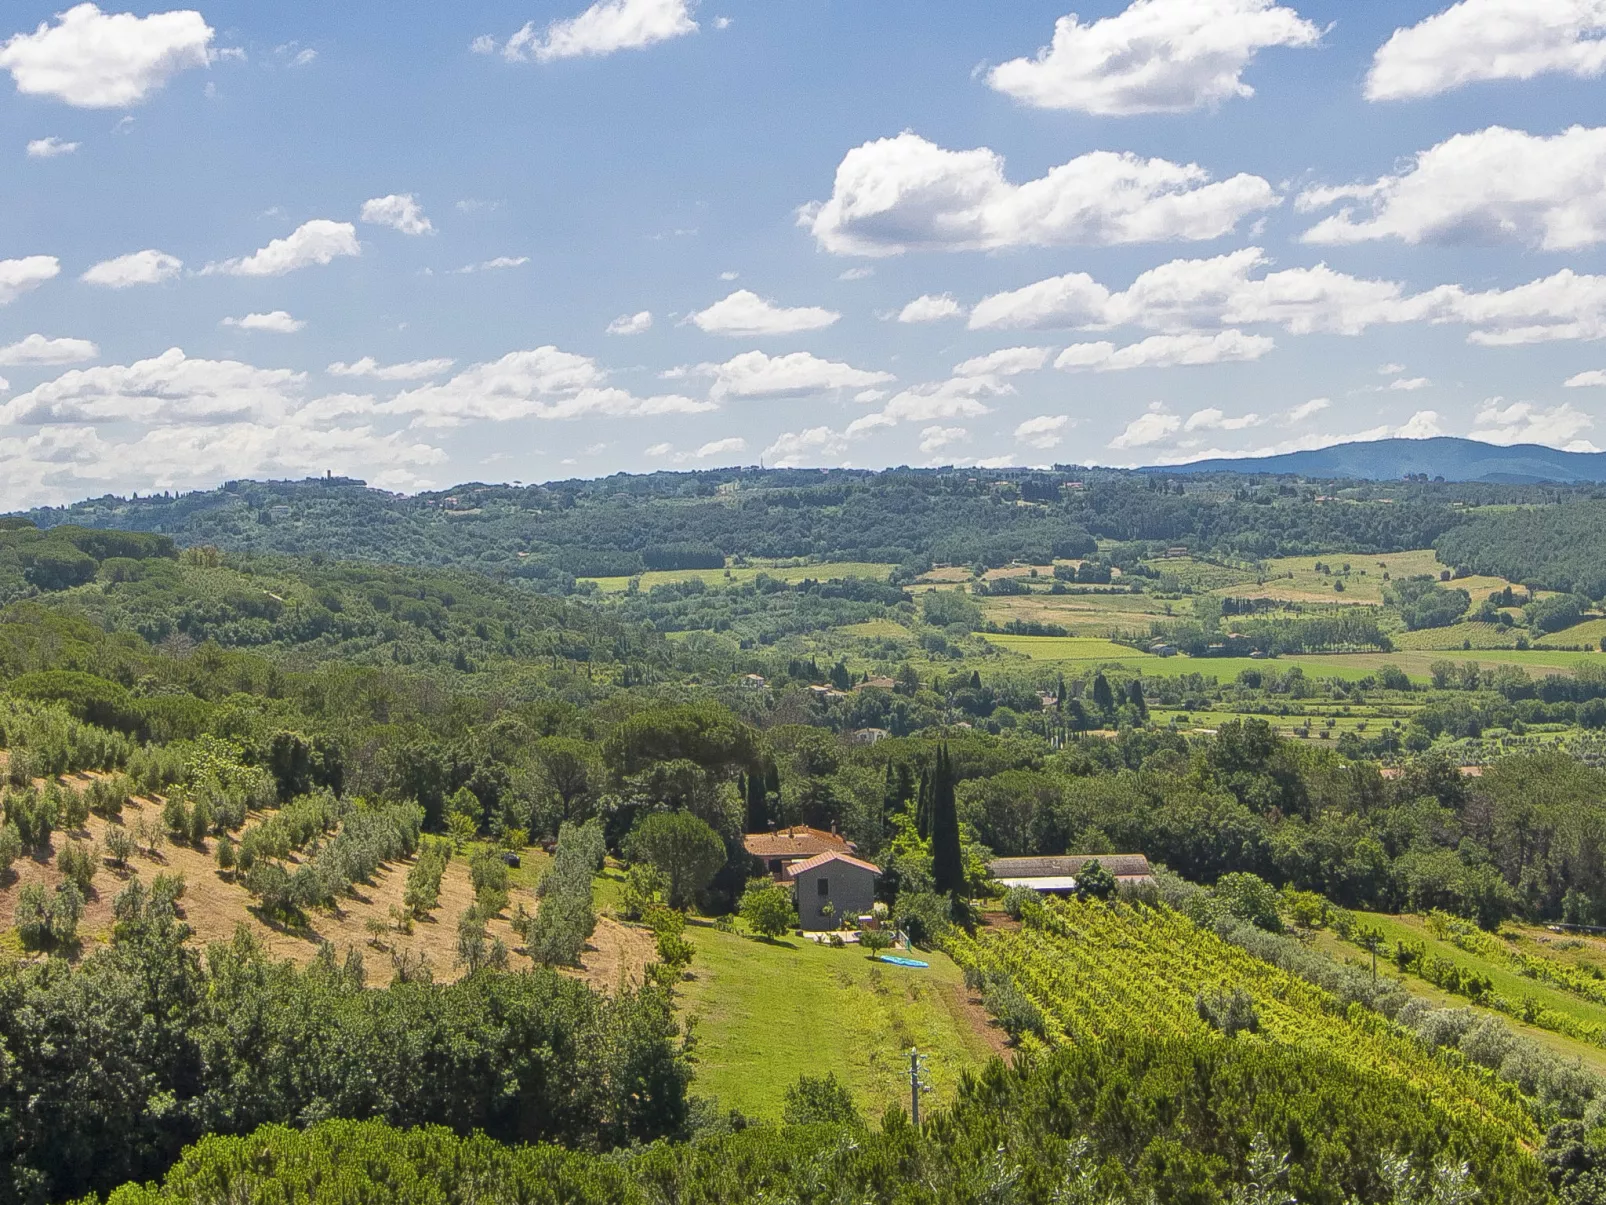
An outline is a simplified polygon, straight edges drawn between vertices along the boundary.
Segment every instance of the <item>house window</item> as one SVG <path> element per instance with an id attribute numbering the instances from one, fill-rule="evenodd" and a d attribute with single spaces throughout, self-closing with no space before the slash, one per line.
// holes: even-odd
<path id="1" fill-rule="evenodd" d="M 771 859 L 768 863 L 768 868 L 772 874 L 780 874 L 782 869 L 782 864 L 780 859 Z"/>
<path id="2" fill-rule="evenodd" d="M 825 897 L 829 895 L 829 880 L 823 877 L 817 880 L 817 894 L 821 897 Z"/>

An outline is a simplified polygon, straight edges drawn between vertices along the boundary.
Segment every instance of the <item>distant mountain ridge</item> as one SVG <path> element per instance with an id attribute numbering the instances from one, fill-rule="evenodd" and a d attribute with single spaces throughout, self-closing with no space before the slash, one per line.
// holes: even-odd
<path id="1" fill-rule="evenodd" d="M 1321 449 L 1261 457 L 1208 459 L 1180 465 L 1150 466 L 1139 471 L 1153 473 L 1213 473 L 1293 475 L 1316 478 L 1387 480 L 1420 474 L 1449 481 L 1521 484 L 1539 482 L 1606 482 L 1606 453 L 1569 452 L 1534 444 L 1499 446 L 1465 438 L 1437 437 L 1425 439 L 1389 439 L 1339 444 Z"/>

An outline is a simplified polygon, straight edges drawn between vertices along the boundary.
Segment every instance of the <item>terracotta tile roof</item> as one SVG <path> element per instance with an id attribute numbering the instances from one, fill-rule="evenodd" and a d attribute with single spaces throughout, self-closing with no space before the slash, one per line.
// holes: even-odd
<path id="1" fill-rule="evenodd" d="M 773 832 L 752 833 L 744 835 L 743 844 L 748 854 L 761 859 L 793 859 L 810 858 L 825 852 L 845 853 L 854 849 L 854 845 L 838 835 L 822 830 L 805 826 L 795 826 Z"/>
<path id="2" fill-rule="evenodd" d="M 1097 860 L 1104 869 L 1117 878 L 1144 877 L 1152 873 L 1147 858 L 1140 854 L 1106 854 L 1102 855 L 1076 855 L 998 858 L 988 863 L 989 872 L 996 878 L 1055 878 L 1078 875 L 1087 863 Z"/>
<path id="3" fill-rule="evenodd" d="M 839 852 L 826 852 L 806 860 L 789 865 L 784 872 L 786 877 L 793 878 L 802 873 L 836 862 L 840 862 L 866 870 L 878 876 L 882 870 L 876 865 L 860 860 Z"/>

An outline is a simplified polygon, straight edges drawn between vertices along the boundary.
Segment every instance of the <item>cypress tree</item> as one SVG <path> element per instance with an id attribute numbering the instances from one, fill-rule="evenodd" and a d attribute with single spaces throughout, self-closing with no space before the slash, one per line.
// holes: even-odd
<path id="1" fill-rule="evenodd" d="M 951 761 L 945 744 L 938 747 L 936 768 L 931 791 L 931 832 L 934 888 L 941 893 L 957 893 L 963 886 L 963 864 Z"/>
<path id="2" fill-rule="evenodd" d="M 931 815 L 930 802 L 930 781 L 926 771 L 922 769 L 918 785 L 916 800 L 916 825 L 918 836 L 923 840 L 929 836 Z"/>
<path id="3" fill-rule="evenodd" d="M 1113 714 L 1115 708 L 1114 695 L 1109 683 L 1101 671 L 1094 677 L 1092 692 L 1093 702 L 1102 717 L 1107 717 Z"/>
<path id="4" fill-rule="evenodd" d="M 764 778 L 757 770 L 747 776 L 741 785 L 745 799 L 745 831 L 749 833 L 765 832 L 769 826 L 769 816 Z"/>
<path id="5" fill-rule="evenodd" d="M 1148 717 L 1148 710 L 1144 693 L 1140 679 L 1135 678 L 1129 683 L 1127 692 L 1129 701 L 1137 712 L 1140 720 L 1147 722 Z"/>

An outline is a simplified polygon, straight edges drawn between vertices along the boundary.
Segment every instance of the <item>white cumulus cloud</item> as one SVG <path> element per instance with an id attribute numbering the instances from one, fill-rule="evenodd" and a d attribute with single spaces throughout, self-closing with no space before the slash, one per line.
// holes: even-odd
<path id="1" fill-rule="evenodd" d="M 1045 450 L 1058 446 L 1062 441 L 1062 434 L 1069 421 L 1066 415 L 1043 415 L 1028 419 L 1018 424 L 1014 431 L 1014 438 L 1020 443 L 1033 448 Z"/>
<path id="2" fill-rule="evenodd" d="M 708 459 L 713 457 L 734 455 L 745 451 L 747 446 L 745 439 L 738 437 L 728 437 L 704 443 L 690 456 L 695 459 Z"/>
<path id="3" fill-rule="evenodd" d="M 1606 128 L 1573 127 L 1551 137 L 1494 125 L 1481 131 L 1456 135 L 1419 154 L 1403 170 L 1370 183 L 1308 190 L 1297 198 L 1298 209 L 1308 211 L 1352 201 L 1304 232 L 1305 242 L 1339 244 L 1391 238 L 1410 244 L 1516 242 L 1550 251 L 1575 250 L 1596 245 L 1606 238 Z"/>
<path id="4" fill-rule="evenodd" d="M 978 376 L 974 377 L 954 377 L 944 381 L 925 383 L 900 391 L 887 400 L 882 410 L 859 418 L 848 425 L 846 433 L 851 437 L 882 427 L 888 427 L 903 422 L 930 422 L 936 420 L 979 417 L 992 411 L 983 399 L 1014 392 L 1009 384 L 994 377 Z"/>
<path id="5" fill-rule="evenodd" d="M 908 324 L 938 321 L 954 317 L 963 316 L 964 310 L 950 294 L 943 293 L 938 295 L 925 294 L 907 303 L 897 314 L 897 321 Z"/>
<path id="6" fill-rule="evenodd" d="M 188 10 L 157 13 L 141 18 L 129 13 L 105 14 L 93 3 L 81 3 L 58 15 L 57 24 L 41 23 L 33 33 L 17 33 L 0 46 L 0 69 L 9 70 L 20 94 L 53 98 L 79 108 L 119 108 L 141 103 L 179 71 L 211 63 L 214 32 L 199 12 Z"/>
<path id="7" fill-rule="evenodd" d="M 709 395 L 714 398 L 765 399 L 802 397 L 844 389 L 863 389 L 893 381 L 892 373 L 860 369 L 846 363 L 830 361 L 802 351 L 771 357 L 759 350 L 738 355 L 723 363 L 700 365 L 697 371 L 715 377 Z"/>
<path id="8" fill-rule="evenodd" d="M 1491 398 L 1481 406 L 1475 418 L 1471 438 L 1504 446 L 1529 443 L 1557 447 L 1572 451 L 1594 452 L 1599 449 L 1579 436 L 1594 426 L 1594 419 L 1566 402 L 1547 410 L 1529 402 L 1504 403 L 1503 398 Z"/>
<path id="9" fill-rule="evenodd" d="M 353 224 L 323 219 L 316 219 L 305 223 L 286 237 L 273 240 L 265 247 L 246 257 L 209 264 L 201 270 L 203 274 L 221 274 L 252 277 L 277 276 L 311 266 L 324 266 L 337 257 L 361 255 Z"/>
<path id="10" fill-rule="evenodd" d="M 81 144 L 76 141 L 67 141 L 55 136 L 49 136 L 44 138 L 28 141 L 26 148 L 27 156 L 35 158 L 51 158 L 69 155 L 77 151 Z"/>
<path id="11" fill-rule="evenodd" d="M 35 255 L 21 258 L 0 260 L 0 305 L 9 304 L 25 293 L 56 277 L 60 271 L 59 260 L 52 256 Z"/>
<path id="12" fill-rule="evenodd" d="M 1416 411 L 1408 421 L 1394 431 L 1395 438 L 1416 439 L 1434 438 L 1443 434 L 1441 417 L 1437 412 L 1430 410 Z"/>
<path id="13" fill-rule="evenodd" d="M 449 358 L 434 358 L 380 365 L 374 357 L 368 356 L 351 363 L 341 362 L 330 363 L 326 371 L 332 375 L 344 377 L 367 377 L 388 381 L 410 381 L 427 379 L 438 375 L 451 367 L 455 361 Z"/>
<path id="14" fill-rule="evenodd" d="M 963 427 L 944 427 L 937 424 L 922 429 L 918 448 L 921 453 L 931 455 L 965 439 L 969 432 Z"/>
<path id="15" fill-rule="evenodd" d="M 501 50 L 506 60 L 546 62 L 579 57 L 598 57 L 629 49 L 638 49 L 696 32 L 699 26 L 691 17 L 687 0 L 600 0 L 575 17 L 554 21 L 540 32 L 531 21 L 511 37 Z M 494 49 L 494 43 L 478 42 L 475 48 L 483 52 Z"/>
<path id="16" fill-rule="evenodd" d="M 838 167 L 830 199 L 803 207 L 798 217 L 823 249 L 838 254 L 885 256 L 912 250 L 992 250 L 1030 246 L 1109 245 L 1160 241 L 1213 239 L 1232 231 L 1243 217 L 1276 206 L 1280 199 L 1264 178 L 1243 173 L 1215 183 L 1202 167 L 1124 153 L 1093 151 L 1052 169 L 1043 177 L 1018 186 L 1005 178 L 1003 157 L 988 148 L 949 151 L 909 131 L 897 136 L 868 142 L 847 152 Z"/>
<path id="17" fill-rule="evenodd" d="M 1563 383 L 1564 387 L 1572 388 L 1606 386 L 1606 370 L 1587 370 L 1574 375 L 1566 379 Z"/>
<path id="18" fill-rule="evenodd" d="M 222 320 L 222 325 L 250 331 L 286 334 L 296 333 L 305 328 L 307 322 L 295 318 L 285 310 L 276 310 L 269 312 L 251 313 L 239 318 L 229 317 Z"/>
<path id="19" fill-rule="evenodd" d="M 27 336 L 19 341 L 6 346 L 0 346 L 0 366 L 47 365 L 58 365 L 84 362 L 99 357 L 99 348 L 92 341 L 75 338 L 49 338 L 36 333 Z"/>
<path id="20" fill-rule="evenodd" d="M 1074 13 L 1057 20 L 1051 45 L 1040 49 L 1036 57 L 1015 59 L 995 66 L 987 76 L 994 89 L 1032 106 L 1114 116 L 1190 110 L 1254 94 L 1241 75 L 1259 50 L 1278 46 L 1305 47 L 1316 45 L 1322 32 L 1294 10 L 1269 0 L 1137 0 L 1121 13 L 1082 25 Z"/>
<path id="21" fill-rule="evenodd" d="M 633 314 L 621 315 L 610 322 L 606 329 L 606 333 L 612 335 L 631 335 L 643 333 L 651 329 L 654 320 L 651 311 L 644 310 Z"/>
<path id="22" fill-rule="evenodd" d="M 823 460 L 838 460 L 847 451 L 848 441 L 844 435 L 826 426 L 819 426 L 796 432 L 784 432 L 762 454 L 769 467 L 792 468 L 819 463 Z"/>
<path id="23" fill-rule="evenodd" d="M 1322 397 L 1312 399 L 1294 406 L 1287 411 L 1282 420 L 1284 425 L 1293 425 L 1306 420 L 1331 407 L 1330 399 Z"/>
<path id="24" fill-rule="evenodd" d="M 491 259 L 469 264 L 457 269 L 453 270 L 453 274 L 472 274 L 480 272 L 503 270 L 522 266 L 530 262 L 530 256 L 500 256 Z"/>
<path id="25" fill-rule="evenodd" d="M 675 395 L 640 397 L 606 383 L 607 374 L 594 360 L 547 345 L 536 349 L 511 352 L 496 361 L 474 365 L 442 383 L 403 392 L 380 408 L 385 413 L 412 414 L 414 427 L 451 427 L 475 419 L 502 421 L 530 418 L 557 420 L 591 417 L 630 417 L 698 413 L 716 409 L 718 403 Z"/>
<path id="26" fill-rule="evenodd" d="M 415 236 L 435 233 L 435 228 L 420 206 L 413 194 L 393 194 L 364 201 L 359 218 L 366 223 L 389 227 L 407 235 Z"/>
<path id="27" fill-rule="evenodd" d="M 238 361 L 193 359 L 175 347 L 158 356 L 133 363 L 74 370 L 14 398 L 0 408 L 0 424 L 38 424 L 113 421 L 148 423 L 188 421 L 270 421 L 284 418 L 298 407 L 305 374 L 282 369 L 261 369 Z"/>
<path id="28" fill-rule="evenodd" d="M 839 320 L 840 313 L 816 306 L 785 307 L 779 306 L 749 290 L 736 291 L 705 309 L 691 314 L 688 320 L 706 333 L 738 337 L 752 337 L 810 332 L 831 326 Z"/>
<path id="29" fill-rule="evenodd" d="M 1376 101 L 1434 96 L 1475 81 L 1514 79 L 1523 81 L 1545 73 L 1563 73 L 1585 78 L 1598 77 L 1606 66 L 1606 4 L 1599 0 L 1462 0 L 1412 26 L 1398 29 L 1376 53 L 1364 87 L 1367 98 Z"/>
<path id="30" fill-rule="evenodd" d="M 1113 449 L 1130 449 L 1148 446 L 1162 442 L 1177 432 L 1181 426 L 1182 420 L 1176 415 L 1167 411 L 1160 403 L 1153 403 L 1146 412 L 1130 422 L 1108 445 Z"/>
<path id="31" fill-rule="evenodd" d="M 965 360 L 953 368 L 953 376 L 960 377 L 1011 376 L 1039 370 L 1044 366 L 1052 350 L 1047 348 L 1022 346 L 1001 349 Z"/>
<path id="32" fill-rule="evenodd" d="M 155 249 L 148 249 L 96 263 L 80 277 L 83 282 L 107 288 L 124 288 L 139 285 L 159 284 L 175 278 L 182 271 L 183 263 L 178 258 Z"/>
<path id="33" fill-rule="evenodd" d="M 1193 412 L 1184 423 L 1183 430 L 1189 432 L 1208 430 L 1234 431 L 1247 429 L 1261 425 L 1264 421 L 1258 414 L 1252 413 L 1230 417 L 1218 408 L 1210 407 Z"/>
<path id="34" fill-rule="evenodd" d="M 1214 334 L 1196 333 L 1151 336 L 1136 343 L 1120 347 L 1108 341 L 1074 344 L 1056 358 L 1055 367 L 1069 371 L 1093 370 L 1103 372 L 1159 367 L 1192 366 L 1259 359 L 1275 347 L 1274 339 L 1266 336 L 1250 335 L 1236 329 L 1228 329 Z"/>
<path id="35" fill-rule="evenodd" d="M 1386 388 L 1390 391 L 1414 391 L 1429 387 L 1433 384 L 1430 378 L 1422 377 L 1405 378 L 1401 377 L 1392 381 Z"/>
<path id="36" fill-rule="evenodd" d="M 1322 332 L 1355 335 L 1375 325 L 1421 322 L 1470 326 L 1469 341 L 1486 346 L 1606 338 L 1606 277 L 1578 273 L 1569 268 L 1519 286 L 1476 293 L 1451 283 L 1409 295 L 1399 282 L 1355 277 L 1322 264 L 1257 274 L 1269 263 L 1261 249 L 1252 247 L 1209 259 L 1174 260 L 1144 272 L 1124 291 L 1114 291 L 1082 272 L 1048 279 L 982 299 L 971 312 L 971 329 L 1107 329 L 1131 324 L 1178 335 L 1197 335 L 1201 327 L 1273 324 L 1295 335 Z M 1102 361 L 1104 349 L 1070 353 Z"/>

